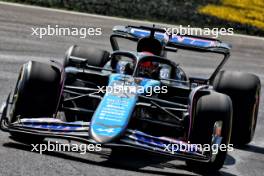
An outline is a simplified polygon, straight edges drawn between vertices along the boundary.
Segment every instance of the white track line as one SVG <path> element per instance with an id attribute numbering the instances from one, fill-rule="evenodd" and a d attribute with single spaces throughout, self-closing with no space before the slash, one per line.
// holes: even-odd
<path id="1" fill-rule="evenodd" d="M 156 24 L 164 26 L 172 26 L 172 24 L 161 23 L 148 21 L 142 20 L 136 20 L 124 18 L 115 17 L 99 15 L 95 14 L 85 13 L 80 12 L 72 11 L 57 9 L 50 8 L 37 6 L 29 5 L 14 3 L 0 1 L 0 4 L 13 6 L 20 7 L 35 9 L 43 10 L 48 11 L 64 13 L 76 15 L 86 16 L 90 17 L 101 18 L 105 19 L 123 21 L 139 23 L 151 24 Z M 233 34 L 232 36 L 236 37 L 240 37 L 253 39 L 258 40 L 264 40 L 264 37 L 251 36 L 247 35 L 239 34 Z"/>

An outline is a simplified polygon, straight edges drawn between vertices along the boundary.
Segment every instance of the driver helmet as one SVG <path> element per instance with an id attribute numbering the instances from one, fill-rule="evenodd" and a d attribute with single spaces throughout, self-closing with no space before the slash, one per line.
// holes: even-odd
<path id="1" fill-rule="evenodd" d="M 151 61 L 144 61 L 146 62 L 141 62 L 138 67 L 138 75 L 142 77 L 150 78 L 154 79 L 158 79 L 159 77 L 160 70 L 159 63 Z"/>

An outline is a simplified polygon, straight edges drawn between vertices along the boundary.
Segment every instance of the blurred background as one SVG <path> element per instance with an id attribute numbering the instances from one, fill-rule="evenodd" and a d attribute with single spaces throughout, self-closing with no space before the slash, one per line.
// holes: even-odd
<path id="1" fill-rule="evenodd" d="M 110 16 L 115 16 L 128 18 L 167 23 L 195 27 L 201 27 L 203 28 L 208 27 L 212 28 L 215 27 L 234 28 L 235 33 L 239 33 L 251 35 L 264 36 L 264 0 L 176 0 L 148 0 L 150 1 L 142 0 L 4 0 L 4 1 L 24 3 L 29 4 L 48 7 L 66 9 L 76 11 L 98 14 Z"/>

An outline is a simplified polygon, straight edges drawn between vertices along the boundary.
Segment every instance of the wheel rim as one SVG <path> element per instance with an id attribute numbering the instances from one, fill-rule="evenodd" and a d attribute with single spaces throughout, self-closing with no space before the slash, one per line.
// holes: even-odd
<path id="1" fill-rule="evenodd" d="M 22 81 L 25 75 L 24 74 L 24 69 L 25 69 L 23 65 L 21 72 L 19 73 L 18 80 L 16 84 L 12 100 L 13 103 L 10 114 L 11 118 L 11 122 L 13 122 L 17 120 L 18 119 L 14 119 L 14 115 L 16 115 L 15 112 L 17 102 L 19 95 L 19 87 L 21 87 Z"/>
<path id="2" fill-rule="evenodd" d="M 255 98 L 256 100 L 253 107 L 253 116 L 251 126 L 251 130 L 250 128 L 251 134 L 250 132 L 251 137 L 250 135 L 251 139 L 252 139 L 254 135 L 257 122 L 257 118 L 259 105 L 260 101 L 260 90 L 259 88 L 256 92 Z"/>
<path id="3" fill-rule="evenodd" d="M 212 135 L 212 139 L 211 143 L 212 147 L 214 143 L 215 144 L 220 145 L 222 141 L 222 130 L 223 122 L 221 121 L 216 121 L 214 124 L 213 132 Z M 214 154 L 211 150 L 211 162 L 214 162 L 219 151 L 218 151 L 219 147 L 218 146 L 216 154 L 215 152 Z"/>

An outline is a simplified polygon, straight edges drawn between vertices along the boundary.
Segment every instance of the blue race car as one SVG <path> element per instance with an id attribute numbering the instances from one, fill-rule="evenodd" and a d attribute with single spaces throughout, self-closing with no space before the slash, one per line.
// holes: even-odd
<path id="1" fill-rule="evenodd" d="M 30 61 L 22 66 L 19 75 L 14 91 L 10 93 L 1 110 L 1 130 L 11 133 L 12 139 L 27 143 L 42 142 L 45 137 L 70 139 L 89 144 L 100 144 L 105 147 L 112 147 L 114 152 L 127 147 L 187 160 L 187 164 L 192 167 L 207 170 L 217 170 L 222 167 L 229 147 L 233 145 L 229 142 L 239 145 L 248 143 L 252 140 L 256 125 L 259 104 L 260 90 L 260 81 L 258 77 L 252 74 L 220 71 L 230 55 L 230 46 L 218 40 L 194 36 L 167 35 L 164 29 L 155 27 L 137 26 L 114 26 L 110 40 L 113 52 L 103 50 L 90 47 L 82 47 L 75 45 L 69 48 L 64 59 L 63 65 L 53 61 L 48 64 L 34 61 Z M 177 50 L 188 50 L 203 53 L 215 53 L 223 55 L 223 59 L 209 78 L 189 77 L 177 62 L 167 58 L 167 52 L 177 52 Z M 136 51 L 125 51 L 119 49 L 118 38 L 136 42 L 137 46 Z M 220 146 L 226 146 L 226 150 L 219 150 Z"/>

